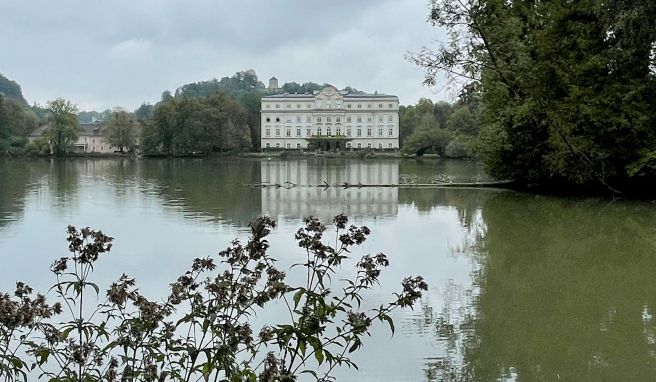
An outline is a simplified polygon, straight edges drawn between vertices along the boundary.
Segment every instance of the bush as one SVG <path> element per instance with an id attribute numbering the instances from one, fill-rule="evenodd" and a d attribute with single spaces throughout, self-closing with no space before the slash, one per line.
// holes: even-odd
<path id="1" fill-rule="evenodd" d="M 453 138 L 445 148 L 445 156 L 451 158 L 459 159 L 473 157 L 472 143 L 472 139 L 464 136 L 459 135 Z"/>
<path id="2" fill-rule="evenodd" d="M 363 292 L 377 284 L 381 271 L 390 264 L 384 254 L 364 255 L 356 265 L 354 278 L 339 283 L 331 278 L 353 248 L 364 243 L 371 231 L 366 227 L 347 226 L 347 217 L 340 215 L 333 219 L 335 247 L 322 243 L 328 228 L 316 219 L 309 217 L 295 235 L 299 246 L 307 255 L 307 260 L 296 267 L 305 279 L 301 285 L 293 286 L 286 283 L 286 273 L 278 269 L 274 258 L 270 257 L 267 237 L 276 224 L 266 216 L 251 223 L 251 238 L 244 244 L 236 240 L 215 258 L 196 258 L 191 267 L 172 284 L 168 297 L 162 303 L 148 299 L 139 293 L 134 279 L 124 274 L 107 289 L 105 301 L 94 307 L 88 307 L 89 294 L 99 296 L 100 288 L 89 279 L 97 262 L 111 250 L 113 239 L 98 231 L 69 227 L 67 231 L 70 255 L 55 261 L 51 269 L 58 281 L 52 288 L 59 301 L 49 306 L 43 295 L 34 295 L 30 287 L 19 282 L 12 298 L 8 294 L 0 295 L 0 376 L 9 381 L 26 378 L 28 373 L 40 372 L 40 378 L 51 381 L 192 381 L 202 380 L 241 381 L 295 381 L 300 374 L 310 374 L 317 380 L 328 380 L 334 367 L 342 365 L 356 366 L 346 355 L 359 349 L 374 322 L 385 322 L 395 331 L 390 312 L 398 308 L 412 306 L 428 287 L 420 276 L 403 279 L 401 291 L 394 295 L 390 302 L 370 310 L 361 307 Z M 274 301 L 280 301 L 288 310 L 288 321 L 270 323 L 259 328 L 253 327 L 252 318 Z M 68 318 L 54 320 L 56 315 Z"/>

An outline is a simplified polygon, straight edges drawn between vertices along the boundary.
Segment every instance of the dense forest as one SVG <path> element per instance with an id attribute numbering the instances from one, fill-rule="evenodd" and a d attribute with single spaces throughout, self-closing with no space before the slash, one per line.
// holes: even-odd
<path id="1" fill-rule="evenodd" d="M 522 184 L 555 190 L 606 190 L 616 194 L 650 191 L 656 176 L 656 2 L 649 0 L 624 1 L 614 0 L 528 2 L 493 0 L 433 0 L 429 19 L 433 24 L 448 31 L 452 40 L 434 49 L 426 49 L 412 57 L 414 62 L 426 70 L 426 83 L 433 84 L 445 75 L 481 100 L 479 123 L 478 153 L 492 175 L 516 180 Z"/>

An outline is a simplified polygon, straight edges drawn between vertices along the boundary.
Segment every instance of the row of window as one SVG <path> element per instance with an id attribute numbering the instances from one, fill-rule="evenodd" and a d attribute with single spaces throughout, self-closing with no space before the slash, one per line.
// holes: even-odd
<path id="1" fill-rule="evenodd" d="M 332 102 L 317 102 L 316 104 L 317 108 L 332 108 L 333 105 Z M 341 102 L 335 102 L 335 108 L 342 108 Z M 275 103 L 275 108 L 279 110 L 283 106 L 279 103 Z M 353 108 L 353 104 L 347 102 L 346 106 L 349 110 Z M 271 109 L 271 103 L 266 103 L 264 108 Z M 394 104 L 389 102 L 388 109 L 394 109 Z M 292 109 L 292 104 L 284 104 L 285 108 Z M 306 103 L 306 108 L 311 109 L 313 104 L 310 103 Z M 366 104 L 366 109 L 373 109 L 372 104 Z M 379 109 L 383 109 L 385 104 L 379 103 L 378 106 Z M 302 109 L 302 104 L 296 104 L 296 109 Z M 363 104 L 357 104 L 357 109 L 362 109 Z"/>
<path id="2" fill-rule="evenodd" d="M 266 128 L 265 132 L 265 136 L 270 138 L 271 134 L 271 129 Z M 330 127 L 326 129 L 326 136 L 332 136 L 332 131 Z M 281 129 L 275 129 L 275 136 L 280 138 Z M 361 137 L 362 135 L 362 129 L 356 129 L 356 136 Z M 302 129 L 298 128 L 296 130 L 296 137 L 301 137 L 301 133 Z M 307 128 L 306 131 L 306 136 L 312 136 L 312 129 Z M 292 129 L 286 129 L 286 137 L 291 137 Z M 336 128 L 336 136 L 341 136 L 342 132 L 340 128 Z M 317 127 L 316 135 L 321 136 L 322 134 L 322 129 Z M 352 130 L 347 128 L 346 132 L 346 136 L 352 136 Z M 372 129 L 367 129 L 367 136 L 372 137 Z M 381 137 L 383 136 L 383 129 L 378 129 L 378 136 Z M 388 136 L 393 136 L 393 129 L 388 129 Z"/>
<path id="3" fill-rule="evenodd" d="M 347 148 L 351 148 L 353 147 L 351 143 L 347 141 L 346 146 Z M 383 144 L 382 143 L 378 143 L 378 149 L 382 149 L 383 148 Z M 279 143 L 275 143 L 275 147 L 277 148 L 281 148 L 281 144 Z M 292 147 L 290 143 L 287 143 L 286 146 L 287 149 L 291 149 Z M 266 143 L 265 147 L 267 148 L 271 148 L 272 147 L 270 143 Z M 295 148 L 300 149 L 301 147 L 301 143 L 297 143 Z M 361 147 L 362 149 L 362 145 L 361 143 L 357 143 L 356 147 L 360 149 Z M 372 148 L 372 144 L 371 143 L 367 143 L 367 148 Z M 393 148 L 393 147 L 392 143 L 388 143 L 388 148 Z"/>
<path id="4" fill-rule="evenodd" d="M 316 123 L 321 123 L 323 118 L 319 115 L 316 119 Z M 301 116 L 296 116 L 296 123 L 301 123 L 302 119 Z M 341 123 L 341 117 L 335 117 L 335 123 Z M 311 117 L 306 115 L 306 123 L 311 123 Z M 326 123 L 332 123 L 332 118 L 330 117 L 326 117 Z M 359 116 L 355 118 L 357 122 L 362 122 L 362 118 L 363 117 Z M 394 119 L 393 116 L 388 116 L 388 122 L 393 122 Z M 352 117 L 346 117 L 346 122 L 348 123 L 352 122 Z M 378 122 L 383 122 L 383 116 L 378 116 Z M 265 122 L 271 122 L 271 117 L 265 117 Z M 275 122 L 279 122 L 281 121 L 280 117 L 275 117 Z M 367 122 L 372 122 L 372 117 L 367 117 Z M 287 118 L 286 123 L 290 123 L 293 121 Z"/>

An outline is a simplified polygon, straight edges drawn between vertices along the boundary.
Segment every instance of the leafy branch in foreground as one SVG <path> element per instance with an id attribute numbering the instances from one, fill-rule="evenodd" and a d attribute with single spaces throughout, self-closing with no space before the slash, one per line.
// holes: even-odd
<path id="1" fill-rule="evenodd" d="M 58 281 L 51 289 L 59 302 L 49 307 L 41 294 L 32 299 L 32 289 L 19 282 L 14 297 L 0 295 L 0 376 L 8 380 L 27 380 L 29 374 L 50 381 L 294 381 L 303 373 L 319 381 L 333 380 L 332 373 L 337 366 L 357 367 L 348 356 L 363 346 L 363 339 L 376 321 L 387 323 L 394 333 L 394 324 L 390 314 L 395 309 L 413 306 L 427 286 L 421 276 L 403 279 L 401 290 L 392 297 L 390 302 L 376 307 L 365 307 L 363 293 L 377 285 L 381 271 L 390 264 L 385 254 L 365 255 L 356 262 L 352 279 L 337 279 L 342 264 L 347 260 L 352 249 L 364 243 L 371 232 L 367 227 L 349 225 L 346 216 L 340 215 L 333 220 L 334 230 L 312 217 L 294 235 L 298 245 L 305 253 L 306 260 L 291 267 L 290 272 L 299 272 L 303 281 L 294 286 L 287 283 L 287 275 L 276 266 L 276 260 L 270 256 L 267 238 L 276 223 L 264 216 L 251 223 L 251 236 L 245 244 L 236 239 L 215 258 L 195 259 L 190 269 L 170 285 L 170 294 L 162 301 L 152 301 L 140 294 L 133 278 L 123 275 L 109 287 L 101 304 L 89 305 L 89 298 L 100 296 L 100 288 L 89 279 L 101 254 L 111 251 L 113 239 L 98 231 L 68 227 L 69 257 L 58 259 L 51 268 Z M 69 320 L 57 323 L 52 317 L 59 314 Z M 325 243 L 334 240 L 334 246 Z"/>

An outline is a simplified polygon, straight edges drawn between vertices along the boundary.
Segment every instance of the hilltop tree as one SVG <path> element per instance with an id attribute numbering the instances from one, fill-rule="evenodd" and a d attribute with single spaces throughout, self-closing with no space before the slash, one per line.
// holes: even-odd
<path id="1" fill-rule="evenodd" d="M 122 154 L 126 150 L 130 151 L 136 142 L 136 123 L 132 114 L 123 111 L 112 114 L 107 124 L 104 134 L 107 141 L 110 145 L 119 149 Z"/>
<path id="2" fill-rule="evenodd" d="M 51 115 L 51 125 L 48 131 L 48 136 L 54 151 L 55 155 L 61 155 L 69 151 L 71 145 L 77 140 L 80 130 L 77 114 L 78 110 L 76 105 L 61 98 L 57 98 L 56 100 L 48 102 L 48 109 Z"/>

